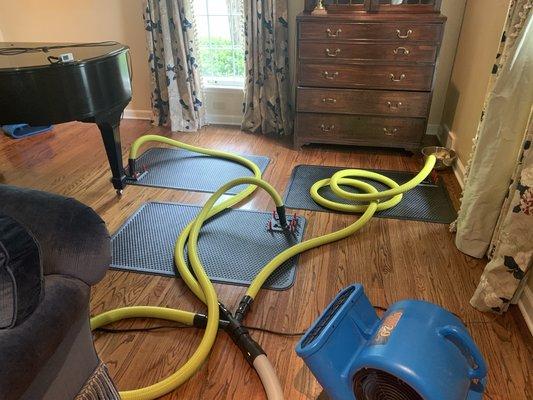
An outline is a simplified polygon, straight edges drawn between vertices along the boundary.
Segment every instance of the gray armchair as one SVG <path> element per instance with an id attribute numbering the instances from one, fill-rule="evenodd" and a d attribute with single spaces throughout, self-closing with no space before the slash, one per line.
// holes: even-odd
<path id="1" fill-rule="evenodd" d="M 33 190 L 0 185 L 0 214 L 19 224 L 33 237 L 39 249 L 41 276 L 33 279 L 38 285 L 40 280 L 40 295 L 38 290 L 11 293 L 0 290 L 0 313 L 8 314 L 10 309 L 4 305 L 17 302 L 13 296 L 33 296 L 35 305 L 23 319 L 0 330 L 0 397 L 6 400 L 19 399 L 68 400 L 76 398 L 91 399 L 111 399 L 119 397 L 104 367 L 99 360 L 94 348 L 89 323 L 89 309 L 90 287 L 102 279 L 110 264 L 110 239 L 104 223 L 92 209 L 72 199 Z M 18 279 L 30 279 L 30 266 L 28 270 Z M 13 278 L 13 273 L 0 274 L 0 279 Z M 27 299 L 18 298 L 18 303 Z M 0 242 L 0 250 L 5 249 Z"/>

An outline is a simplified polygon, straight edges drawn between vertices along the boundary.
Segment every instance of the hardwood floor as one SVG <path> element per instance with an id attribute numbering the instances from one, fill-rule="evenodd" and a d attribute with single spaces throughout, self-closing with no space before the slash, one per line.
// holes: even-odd
<path id="1" fill-rule="evenodd" d="M 341 288 L 353 282 L 362 282 L 372 304 L 386 307 L 399 299 L 414 298 L 435 302 L 462 316 L 489 363 L 487 399 L 516 400 L 533 398 L 533 363 L 532 338 L 516 306 L 503 316 L 483 314 L 470 307 L 469 302 L 485 263 L 465 256 L 456 249 L 447 225 L 375 218 L 358 234 L 341 242 L 306 253 L 301 257 L 295 285 L 288 291 L 262 291 L 246 321 L 250 325 L 291 332 L 304 331 Z M 0 182 L 45 190 L 76 198 L 94 208 L 113 232 L 144 202 L 154 200 L 201 204 L 209 194 L 129 186 L 121 198 L 117 197 L 109 181 L 110 176 L 103 146 L 96 125 L 71 123 L 55 127 L 52 133 L 18 141 L 0 137 Z M 404 153 L 391 150 L 305 147 L 302 151 L 295 151 L 286 143 L 270 138 L 242 133 L 233 128 L 210 127 L 197 134 L 169 134 L 167 129 L 151 127 L 147 121 L 124 120 L 122 124 L 123 151 L 126 159 L 129 145 L 138 136 L 148 133 L 164 134 L 189 143 L 231 151 L 270 156 L 272 161 L 264 177 L 280 191 L 284 191 L 293 167 L 299 164 L 316 164 L 417 171 L 421 161 Z M 100 356 L 109 366 L 114 380 L 122 390 L 135 388 L 153 383 L 175 371 L 190 355 L 199 341 L 199 332 L 193 328 L 147 333 L 95 334 L 96 346 Z M 265 399 L 258 378 L 225 334 L 221 332 L 209 360 L 195 377 L 164 399 Z M 179 279 L 110 271 L 102 282 L 92 290 L 92 314 L 127 305 L 157 305 L 199 311 L 204 309 Z M 264 347 L 280 374 L 287 400 L 309 400 L 318 398 L 322 389 L 294 352 L 297 339 L 256 332 L 254 336 Z M 313 237 L 345 226 L 356 216 L 305 212 L 309 222 L 306 237 Z M 244 287 L 215 285 L 220 297 L 227 306 L 234 307 L 244 292 Z M 258 193 L 242 207 L 247 209 L 272 210 L 273 204 L 264 193 Z M 452 172 L 441 173 L 457 208 L 460 188 Z M 127 321 L 117 327 L 148 326 L 152 321 Z"/>

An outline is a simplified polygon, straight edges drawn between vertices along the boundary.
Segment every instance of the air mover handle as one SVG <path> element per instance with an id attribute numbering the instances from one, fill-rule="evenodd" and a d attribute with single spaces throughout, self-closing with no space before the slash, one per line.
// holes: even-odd
<path id="1" fill-rule="evenodd" d="M 448 340 L 459 348 L 464 355 L 465 350 L 471 357 L 476 366 L 471 367 L 469 371 L 469 378 L 474 379 L 483 380 L 487 374 L 487 368 L 484 360 L 479 350 L 469 335 L 465 334 L 464 330 L 452 325 L 443 326 L 439 331 L 439 333 Z"/>

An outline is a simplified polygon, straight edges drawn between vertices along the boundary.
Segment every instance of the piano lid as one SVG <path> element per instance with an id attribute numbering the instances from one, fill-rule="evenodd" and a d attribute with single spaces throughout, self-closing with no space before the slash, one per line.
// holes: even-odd
<path id="1" fill-rule="evenodd" d="M 81 65 L 93 61 L 114 55 L 129 49 L 129 47 L 117 42 L 79 43 L 55 43 L 23 42 L 0 42 L 0 72 L 10 71 L 31 68 L 44 68 L 52 66 L 54 62 L 61 54 L 72 53 L 74 61 L 66 64 L 75 65 Z M 37 48 L 42 48 L 39 50 L 34 50 Z"/>

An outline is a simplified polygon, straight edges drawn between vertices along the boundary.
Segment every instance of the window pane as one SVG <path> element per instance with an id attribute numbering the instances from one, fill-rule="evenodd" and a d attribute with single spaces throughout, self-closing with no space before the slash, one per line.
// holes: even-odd
<path id="1" fill-rule="evenodd" d="M 207 3 L 206 0 L 193 0 L 194 11 L 196 16 L 205 15 L 207 15 L 207 6 L 206 8 Z"/>
<path id="2" fill-rule="evenodd" d="M 229 26 L 228 17 L 226 16 L 210 16 L 209 19 L 211 40 L 216 39 L 224 39 L 231 43 L 231 38 Z"/>
<path id="3" fill-rule="evenodd" d="M 243 19 L 236 0 L 193 0 L 196 17 L 199 46 L 199 53 L 200 69 L 206 85 L 243 87 L 244 82 L 245 68 L 243 34 Z M 228 2 L 232 7 L 236 9 L 228 10 Z"/>
<path id="4" fill-rule="evenodd" d="M 199 39 L 201 43 L 206 42 L 208 41 L 209 37 L 208 17 L 206 16 L 198 16 L 196 17 L 197 29 L 197 34 Z"/>
<path id="5" fill-rule="evenodd" d="M 228 13 L 227 0 L 209 0 L 208 7 L 209 7 L 208 11 L 210 15 L 227 15 Z"/>

